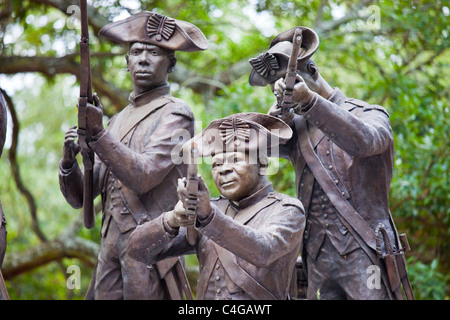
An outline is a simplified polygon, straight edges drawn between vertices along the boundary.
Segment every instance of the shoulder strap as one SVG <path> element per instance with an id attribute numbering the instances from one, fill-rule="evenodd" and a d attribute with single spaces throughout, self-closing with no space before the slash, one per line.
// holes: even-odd
<path id="1" fill-rule="evenodd" d="M 223 266 L 234 283 L 246 292 L 252 299 L 259 300 L 276 300 L 276 297 L 250 275 L 237 263 L 236 258 L 231 252 L 216 244 L 215 243 L 215 248 L 219 258 Z"/>
<path id="2" fill-rule="evenodd" d="M 171 101 L 166 95 L 152 101 L 146 105 L 134 109 L 132 113 L 133 114 L 129 114 L 129 110 L 126 109 L 127 115 L 127 121 L 120 124 L 119 133 L 119 140 L 121 140 L 135 127 L 144 119 L 154 111 L 164 106 Z M 130 108 L 132 107 L 127 107 Z"/>
<path id="3" fill-rule="evenodd" d="M 315 178 L 327 195 L 334 206 L 340 214 L 371 249 L 376 250 L 376 239 L 374 230 L 369 225 L 359 214 L 353 207 L 342 195 L 340 191 L 314 151 L 306 128 L 306 120 L 304 119 L 303 130 L 297 130 L 300 134 L 299 139 L 300 146 L 304 157 L 307 164 L 313 173 Z"/>
<path id="4" fill-rule="evenodd" d="M 237 221 L 243 224 L 245 224 L 259 212 L 270 205 L 279 200 L 276 197 L 267 197 L 254 204 L 239 211 L 238 212 L 234 218 Z"/>
<path id="5" fill-rule="evenodd" d="M 214 243 L 215 248 L 218 256 L 223 266 L 234 283 L 244 290 L 246 293 L 254 299 L 261 300 L 272 300 L 276 299 L 270 292 L 259 283 L 251 276 L 237 263 L 235 255 L 229 251 L 218 245 Z M 229 205 L 229 200 L 224 198 L 218 200 L 216 204 L 221 211 L 225 214 L 226 211 Z M 272 199 L 272 202 L 277 201 L 277 199 Z M 240 223 L 244 223 L 249 220 L 244 220 L 245 221 Z M 258 212 L 261 208 L 258 208 Z"/>

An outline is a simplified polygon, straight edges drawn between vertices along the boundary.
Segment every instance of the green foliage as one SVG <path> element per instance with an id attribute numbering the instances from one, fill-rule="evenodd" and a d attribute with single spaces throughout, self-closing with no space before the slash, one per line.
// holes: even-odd
<path id="1" fill-rule="evenodd" d="M 321 43 L 314 57 L 324 78 L 333 86 L 338 87 L 348 96 L 384 106 L 389 113 L 395 140 L 395 168 L 390 195 L 391 209 L 399 231 L 407 233 L 413 250 L 408 260 L 408 267 L 417 299 L 447 299 L 450 267 L 450 189 L 449 166 L 450 96 L 449 5 L 447 1 L 415 0 L 408 1 L 274 0 L 115 1 L 97 0 L 91 2 L 99 24 L 91 26 L 92 73 L 100 76 L 106 86 L 111 85 L 128 93 L 132 88 L 124 57 L 127 48 L 97 37 L 95 32 L 102 23 L 142 10 L 152 10 L 196 24 L 207 36 L 209 47 L 205 52 L 177 53 L 177 71 L 183 76 L 171 75 L 172 94 L 187 101 L 193 110 L 197 121 L 197 132 L 206 127 L 211 120 L 239 112 L 266 112 L 274 100 L 269 88 L 250 87 L 248 83 L 250 68 L 247 60 L 266 50 L 276 34 L 299 24 L 318 30 Z M 50 239 L 56 238 L 74 218 L 81 218 L 80 210 L 73 210 L 65 201 L 59 189 L 57 172 L 65 131 L 76 122 L 77 80 L 74 74 L 59 74 L 57 65 L 47 75 L 23 74 L 19 67 L 16 75 L 1 75 L 4 66 L 0 65 L 0 85 L 12 98 L 20 125 L 17 159 L 23 183 L 30 191 L 36 203 L 38 220 L 44 234 Z M 22 58 L 20 65 L 30 57 L 67 57 L 78 52 L 79 30 L 72 15 L 38 1 L 13 1 L 0 2 L 0 21 L 0 58 L 18 56 Z M 81 261 L 66 258 L 61 261 L 43 266 L 9 280 L 10 296 L 15 299 L 82 299 L 93 269 Z M 0 196 L 8 224 L 8 249 L 6 258 L 41 243 L 31 226 L 30 208 L 14 182 L 9 159 L 10 140 L 0 162 Z M 295 196 L 294 173 L 290 162 L 280 160 L 277 173 L 270 176 L 276 190 Z M 67 290 L 65 268 L 73 264 L 82 266 L 82 290 Z M 210 176 L 210 166 L 205 162 L 199 169 L 214 197 L 219 195 Z M 78 236 L 99 243 L 99 221 L 93 230 L 79 230 Z M 106 113 L 110 116 L 117 112 L 111 100 L 102 99 Z M 189 266 L 195 266 L 197 260 L 191 255 L 187 260 Z M 379 18 L 379 26 L 373 27 L 371 18 Z"/>
<path id="2" fill-rule="evenodd" d="M 408 271 L 413 288 L 415 288 L 415 298 L 418 300 L 438 300 L 449 299 L 448 292 L 449 275 L 441 273 L 438 268 L 438 259 L 434 258 L 430 264 L 425 264 L 420 261 L 414 261 L 414 259 L 408 259 L 409 266 Z"/>

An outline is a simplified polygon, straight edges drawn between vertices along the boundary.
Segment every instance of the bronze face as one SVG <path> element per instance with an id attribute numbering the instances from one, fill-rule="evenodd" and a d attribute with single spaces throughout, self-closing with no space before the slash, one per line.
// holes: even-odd
<path id="1" fill-rule="evenodd" d="M 171 67 L 171 63 L 168 50 L 154 45 L 136 42 L 132 44 L 129 50 L 129 56 L 127 59 L 128 68 L 133 82 L 135 94 L 139 94 L 163 85 L 167 83 L 167 75 Z"/>
<path id="2" fill-rule="evenodd" d="M 260 183 L 259 164 L 253 164 L 249 163 L 248 158 L 243 152 L 228 152 L 214 155 L 212 159 L 212 175 L 216 186 L 221 194 L 231 201 L 238 201 L 245 197 L 250 195 L 257 191 Z"/>

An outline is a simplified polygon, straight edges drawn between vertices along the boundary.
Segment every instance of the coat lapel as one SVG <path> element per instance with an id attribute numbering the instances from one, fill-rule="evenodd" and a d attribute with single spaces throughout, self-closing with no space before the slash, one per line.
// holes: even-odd
<path id="1" fill-rule="evenodd" d="M 169 96 L 162 96 L 154 100 L 153 100 L 145 105 L 139 107 L 135 107 L 132 105 L 130 105 L 120 113 L 123 115 L 118 119 L 116 121 L 119 125 L 117 136 L 121 142 L 125 136 L 141 121 L 156 110 L 162 107 L 171 101 Z"/>
<path id="2" fill-rule="evenodd" d="M 245 224 L 254 216 L 260 211 L 266 207 L 278 200 L 275 198 L 266 197 L 260 201 L 241 210 L 237 213 L 234 219 L 239 222 L 243 224 Z"/>

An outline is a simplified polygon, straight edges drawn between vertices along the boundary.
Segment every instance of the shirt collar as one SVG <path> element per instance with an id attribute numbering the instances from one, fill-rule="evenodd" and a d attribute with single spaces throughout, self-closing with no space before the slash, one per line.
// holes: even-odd
<path id="1" fill-rule="evenodd" d="M 330 101 L 338 105 L 339 105 L 343 104 L 346 98 L 346 96 L 336 87 L 335 87 L 332 94 L 331 95 L 328 99 Z"/>
<path id="2" fill-rule="evenodd" d="M 271 183 L 269 183 L 263 187 L 259 190 L 251 195 L 242 199 L 236 203 L 236 202 L 229 201 L 233 206 L 239 210 L 243 209 L 258 202 L 264 198 L 270 193 L 273 192 L 273 187 Z"/>
<path id="3" fill-rule="evenodd" d="M 129 97 L 129 102 L 135 107 L 139 107 L 149 103 L 150 102 L 161 96 L 162 96 L 166 95 L 170 93 L 170 86 L 168 85 L 164 85 L 162 86 L 143 93 L 136 96 L 133 90 Z"/>

